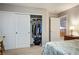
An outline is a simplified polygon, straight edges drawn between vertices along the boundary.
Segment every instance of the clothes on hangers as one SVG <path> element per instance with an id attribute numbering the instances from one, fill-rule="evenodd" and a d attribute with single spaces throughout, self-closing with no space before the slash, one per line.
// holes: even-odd
<path id="1" fill-rule="evenodd" d="M 32 31 L 33 35 L 36 35 L 36 26 L 35 22 L 32 26 Z"/>

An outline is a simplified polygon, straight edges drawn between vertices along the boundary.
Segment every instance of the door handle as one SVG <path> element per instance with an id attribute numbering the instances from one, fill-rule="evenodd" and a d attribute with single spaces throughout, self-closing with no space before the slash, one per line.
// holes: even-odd
<path id="1" fill-rule="evenodd" d="M 28 33 L 30 33 L 29 31 Z"/>

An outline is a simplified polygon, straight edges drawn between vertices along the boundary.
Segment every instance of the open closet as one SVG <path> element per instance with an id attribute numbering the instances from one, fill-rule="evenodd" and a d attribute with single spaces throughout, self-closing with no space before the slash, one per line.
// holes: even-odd
<path id="1" fill-rule="evenodd" d="M 40 15 L 32 15 L 30 16 L 31 20 L 31 29 L 32 33 L 31 38 L 31 44 L 34 45 L 41 45 L 42 43 L 42 16 Z"/>

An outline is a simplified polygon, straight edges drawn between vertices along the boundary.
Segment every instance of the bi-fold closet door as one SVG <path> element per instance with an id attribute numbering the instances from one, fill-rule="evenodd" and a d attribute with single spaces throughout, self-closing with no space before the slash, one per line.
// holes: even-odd
<path id="1" fill-rule="evenodd" d="M 5 36 L 4 43 L 5 49 L 12 49 L 19 48 L 30 47 L 30 15 L 20 14 L 13 13 L 7 12 L 0 12 L 0 18 L 1 16 L 0 22 L 1 20 L 1 27 L 0 25 L 1 29 L 1 32 L 0 30 L 1 34 L 1 35 Z"/>
<path id="2" fill-rule="evenodd" d="M 4 12 L 0 12 L 0 15 L 1 19 L 0 17 L 1 25 L 1 29 L 0 27 L 1 31 L 0 31 L 2 36 L 5 36 L 4 41 L 4 45 L 5 49 L 12 49 L 16 48 L 16 32 L 15 34 L 16 30 L 16 26 L 15 28 L 16 24 L 16 21 L 15 23 L 16 19 L 16 16 L 12 13 Z"/>
<path id="3" fill-rule="evenodd" d="M 30 15 L 25 15 L 17 14 L 19 15 L 15 15 L 17 16 L 16 23 L 16 48 L 19 48 L 30 47 Z"/>

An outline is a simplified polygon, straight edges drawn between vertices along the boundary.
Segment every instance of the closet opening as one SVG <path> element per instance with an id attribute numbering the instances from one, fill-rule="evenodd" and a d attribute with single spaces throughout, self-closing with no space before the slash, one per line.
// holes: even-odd
<path id="1" fill-rule="evenodd" d="M 34 45 L 42 46 L 42 15 L 30 15 L 31 21 L 31 41 L 30 39 L 31 46 L 36 46 Z"/>

